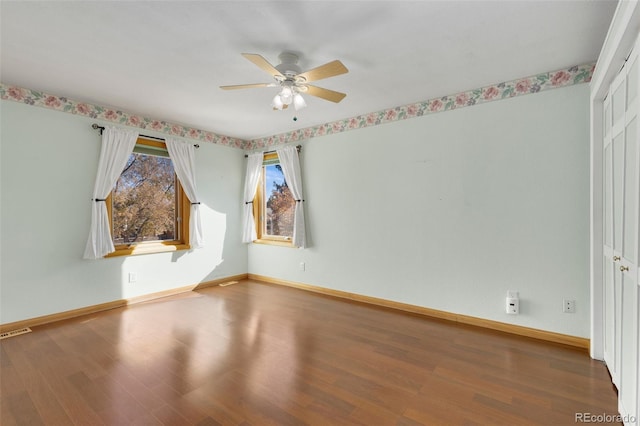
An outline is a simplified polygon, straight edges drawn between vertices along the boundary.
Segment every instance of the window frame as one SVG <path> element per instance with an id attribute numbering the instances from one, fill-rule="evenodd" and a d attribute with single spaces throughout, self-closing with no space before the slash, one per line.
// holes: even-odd
<path id="1" fill-rule="evenodd" d="M 254 223 L 256 230 L 257 239 L 253 241 L 254 243 L 294 248 L 292 237 L 275 236 L 271 235 L 265 235 L 264 232 L 266 213 L 263 209 L 266 201 L 264 192 L 266 176 L 266 168 L 264 163 L 277 159 L 280 165 L 280 161 L 276 151 L 272 152 L 268 152 L 263 154 L 263 164 L 261 167 L 261 171 L 255 196 L 253 200 L 253 209 Z"/>
<path id="2" fill-rule="evenodd" d="M 115 251 L 106 255 L 105 257 L 113 257 L 168 252 L 190 249 L 189 236 L 189 227 L 191 202 L 186 195 L 174 170 L 176 185 L 175 197 L 176 215 L 176 231 L 178 238 L 174 240 L 138 242 L 127 244 L 114 244 Z M 136 146 L 140 145 L 167 150 L 166 143 L 163 141 L 149 139 L 142 137 L 137 137 Z M 111 191 L 106 199 L 106 205 L 110 228 L 111 237 L 113 242 L 113 191 Z"/>

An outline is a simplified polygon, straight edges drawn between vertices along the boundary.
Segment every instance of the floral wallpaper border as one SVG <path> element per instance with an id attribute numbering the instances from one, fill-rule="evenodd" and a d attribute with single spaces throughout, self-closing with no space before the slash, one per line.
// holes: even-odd
<path id="1" fill-rule="evenodd" d="M 244 148 L 248 150 L 257 150 L 296 141 L 301 141 L 314 137 L 343 132 L 426 115 L 523 95 L 531 94 L 546 90 L 578 84 L 591 82 L 596 63 L 592 63 L 540 74 L 451 95 L 362 115 L 289 132 L 249 141 Z"/>
<path id="2" fill-rule="evenodd" d="M 31 105 L 84 116 L 117 124 L 151 130 L 169 135 L 182 137 L 199 141 L 213 143 L 237 148 L 245 149 L 247 141 L 181 125 L 159 120 L 155 120 L 124 112 L 116 109 L 79 102 L 61 96 L 57 96 L 38 91 L 4 84 L 0 82 L 0 99 L 9 100 Z"/>
<path id="3" fill-rule="evenodd" d="M 566 86 L 590 82 L 595 68 L 595 62 L 540 74 L 434 99 L 383 110 L 263 138 L 248 141 L 164 121 L 151 119 L 110 108 L 80 102 L 34 90 L 4 84 L 0 82 L 0 98 L 3 99 L 89 117 L 107 122 L 145 129 L 149 129 L 165 134 L 247 150 L 258 150 L 292 142 L 302 141 L 310 138 L 343 132 L 456 109 Z"/>

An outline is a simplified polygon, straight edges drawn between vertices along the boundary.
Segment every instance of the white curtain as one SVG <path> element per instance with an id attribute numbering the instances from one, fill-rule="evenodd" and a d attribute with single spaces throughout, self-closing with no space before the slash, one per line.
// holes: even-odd
<path id="1" fill-rule="evenodd" d="M 189 243 L 192 248 L 200 248 L 204 246 L 204 239 L 201 225 L 200 206 L 197 195 L 195 164 L 195 149 L 194 145 L 182 140 L 170 138 L 166 138 L 165 142 L 177 176 L 187 197 L 191 201 L 190 212 L 189 235 Z"/>
<path id="2" fill-rule="evenodd" d="M 306 237 L 303 202 L 304 202 L 300 166 L 298 153 L 296 147 L 292 146 L 281 147 L 276 149 L 286 182 L 293 197 L 296 201 L 294 215 L 294 224 L 292 240 L 293 245 L 302 248 L 306 247 Z"/>
<path id="3" fill-rule="evenodd" d="M 257 238 L 255 223 L 253 215 L 253 201 L 257 188 L 258 181 L 260 176 L 264 156 L 262 152 L 259 152 L 248 155 L 245 179 L 244 196 L 244 208 L 242 241 L 245 243 L 249 243 L 253 241 Z"/>
<path id="4" fill-rule="evenodd" d="M 90 231 L 83 258 L 88 259 L 96 259 L 101 258 L 115 250 L 112 239 L 109 220 L 105 200 L 113 188 L 124 168 L 129 157 L 132 152 L 138 137 L 138 132 L 107 126 L 103 131 L 101 149 L 96 179 L 93 193 Z"/>

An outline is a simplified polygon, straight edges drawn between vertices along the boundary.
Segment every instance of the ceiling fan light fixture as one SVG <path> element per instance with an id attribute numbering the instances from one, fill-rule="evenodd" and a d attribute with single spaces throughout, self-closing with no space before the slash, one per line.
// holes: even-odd
<path id="1" fill-rule="evenodd" d="M 293 97 L 293 102 L 295 110 L 297 111 L 307 106 L 307 105 L 303 97 L 298 93 L 296 93 Z"/>
<path id="2" fill-rule="evenodd" d="M 281 94 L 279 93 L 273 98 L 272 105 L 273 108 L 278 110 L 282 110 L 284 105 L 281 98 Z"/>
<path id="3" fill-rule="evenodd" d="M 280 93 L 280 97 L 283 104 L 288 105 L 292 103 L 293 99 L 293 92 L 291 88 L 287 86 L 285 86 Z"/>

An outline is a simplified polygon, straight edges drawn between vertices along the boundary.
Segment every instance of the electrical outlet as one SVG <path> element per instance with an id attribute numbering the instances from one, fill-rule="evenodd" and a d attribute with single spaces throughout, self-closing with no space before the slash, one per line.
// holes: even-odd
<path id="1" fill-rule="evenodd" d="M 131 283 L 135 283 L 137 280 L 137 274 L 133 272 L 130 272 L 128 275 L 128 282 Z"/>
<path id="2" fill-rule="evenodd" d="M 304 271 L 306 270 L 306 266 L 305 262 L 300 262 L 299 265 L 299 269 L 300 271 Z"/>
<path id="3" fill-rule="evenodd" d="M 575 300 L 568 299 L 564 299 L 563 302 L 563 312 L 566 313 L 575 313 Z"/>
<path id="4" fill-rule="evenodd" d="M 519 314 L 519 293 L 516 291 L 508 291 L 506 299 L 506 313 L 511 315 L 515 315 Z"/>

